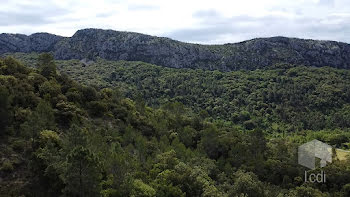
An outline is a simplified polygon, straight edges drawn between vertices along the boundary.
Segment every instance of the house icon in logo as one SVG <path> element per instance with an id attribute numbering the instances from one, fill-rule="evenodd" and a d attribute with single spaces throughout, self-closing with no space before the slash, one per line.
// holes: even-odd
<path id="1" fill-rule="evenodd" d="M 316 158 L 320 159 L 320 167 L 322 167 L 326 166 L 327 162 L 331 163 L 332 161 L 332 146 L 329 145 L 317 140 L 312 140 L 312 141 L 305 143 L 298 147 L 298 163 L 301 165 L 306 167 L 310 169 L 315 169 Z"/>

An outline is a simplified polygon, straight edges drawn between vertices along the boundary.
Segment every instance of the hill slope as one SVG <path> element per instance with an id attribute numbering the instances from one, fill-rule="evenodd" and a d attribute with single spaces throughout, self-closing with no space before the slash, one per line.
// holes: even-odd
<path id="1" fill-rule="evenodd" d="M 99 57 L 109 60 L 141 61 L 167 67 L 180 68 L 198 68 L 212 70 L 230 71 L 241 69 L 252 69 L 261 68 L 278 63 L 285 63 L 319 67 L 324 66 L 328 66 L 336 68 L 350 68 L 350 45 L 345 43 L 326 41 L 305 40 L 301 39 L 280 37 L 264 38 L 255 39 L 239 43 L 220 45 L 204 45 L 185 43 L 162 37 L 157 37 L 136 33 L 115 31 L 111 30 L 89 29 L 78 30 L 72 37 L 62 37 L 44 33 L 34 34 L 29 36 L 18 34 L 0 34 L 0 54 L 18 52 L 53 52 L 56 59 L 81 59 L 85 58 L 92 59 Z"/>
<path id="2" fill-rule="evenodd" d="M 216 118 L 237 123 L 243 123 L 248 127 L 271 128 L 272 125 L 280 125 L 288 128 L 292 131 L 307 129 L 346 128 L 350 127 L 350 116 L 348 112 L 350 108 L 350 70 L 338 69 L 328 67 L 314 68 L 284 64 L 264 69 L 249 71 L 244 70 L 227 72 L 213 71 L 207 71 L 199 69 L 181 69 L 167 68 L 142 62 L 128 61 L 109 61 L 99 58 L 95 61 L 87 63 L 79 60 L 62 60 L 56 61 L 57 67 L 61 74 L 65 73 L 82 84 L 91 85 L 98 88 L 117 87 L 129 98 L 136 99 L 141 96 L 148 106 L 158 107 L 168 102 L 180 102 L 197 112 L 204 110 L 208 112 L 210 117 Z M 38 54 L 29 54 L 18 53 L 10 54 L 28 65 L 35 65 Z"/>
<path id="3" fill-rule="evenodd" d="M 350 143 L 349 121 L 349 107 L 339 111 L 338 105 L 349 105 L 348 83 L 350 71 L 327 68 L 307 68 L 301 67 L 285 69 L 228 72 L 210 71 L 199 71 L 188 69 L 170 69 L 138 62 L 114 61 L 120 79 L 130 78 L 129 83 L 136 82 L 137 86 L 147 86 L 149 90 L 156 89 L 155 84 L 160 83 L 159 89 L 153 92 L 163 92 L 162 81 L 169 79 L 169 85 L 174 86 L 187 76 L 194 85 L 198 80 L 204 91 L 202 97 L 221 94 L 208 86 L 216 78 L 221 89 L 227 85 L 236 88 L 229 94 L 237 98 L 232 104 L 240 106 L 238 102 L 264 114 L 265 122 L 274 124 L 276 119 L 269 112 L 274 110 L 281 101 L 285 103 L 284 109 L 292 111 L 297 107 L 312 109 L 310 104 L 324 102 L 324 113 L 335 110 L 340 112 L 332 116 L 337 121 L 345 122 L 342 129 L 327 120 L 328 128 L 319 132 L 318 128 L 289 132 L 287 128 L 274 125 L 272 133 L 261 124 L 254 129 L 254 116 L 250 119 L 249 113 L 241 113 L 232 124 L 216 120 L 211 121 L 205 112 L 193 113 L 179 102 L 168 102 L 158 109 L 148 107 L 139 97 L 134 101 L 122 96 L 119 91 L 108 88 L 100 89 L 82 85 L 70 79 L 62 73 L 56 73 L 55 65 L 51 55 L 43 54 L 37 60 L 38 69 L 27 68 L 13 58 L 0 58 L 0 196 L 55 197 L 63 196 L 148 197 L 178 196 L 185 197 L 217 197 L 240 196 L 262 197 L 279 196 L 304 196 L 321 197 L 331 196 L 348 197 L 350 185 L 350 160 L 342 160 L 345 155 L 334 155 L 343 161 L 335 160 L 322 169 L 327 173 L 327 182 L 322 184 L 306 184 L 303 180 L 305 168 L 297 164 L 298 158 L 296 152 L 298 146 L 312 139 L 317 139 L 339 148 Z M 283 79 L 287 85 L 294 81 L 298 86 L 290 91 L 306 91 L 301 93 L 295 92 L 296 97 L 302 94 L 308 95 L 307 103 L 301 103 L 299 98 L 292 98 L 296 106 L 292 106 L 285 100 L 288 96 L 283 86 L 276 86 L 272 89 L 263 88 Z M 324 80 L 324 85 L 316 87 L 316 93 L 312 88 L 316 80 Z M 266 100 L 262 104 L 261 91 L 268 90 Z M 147 81 L 146 75 L 156 75 L 157 71 L 161 75 Z M 337 99 L 333 106 L 327 106 L 328 99 Z M 306 109 L 304 117 L 309 118 L 314 112 Z M 105 67 L 114 63 L 99 61 L 101 66 Z M 133 71 L 139 73 L 132 79 Z M 245 91 L 251 95 L 247 99 Z M 164 94 L 172 93 L 165 89 Z M 76 59 L 68 62 L 75 63 Z"/>

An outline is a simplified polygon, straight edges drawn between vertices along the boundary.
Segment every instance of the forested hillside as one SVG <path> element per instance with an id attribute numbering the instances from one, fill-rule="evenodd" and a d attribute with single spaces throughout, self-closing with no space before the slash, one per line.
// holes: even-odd
<path id="1" fill-rule="evenodd" d="M 337 160 L 336 154 L 332 163 L 322 169 L 327 172 L 327 182 L 318 184 L 305 183 L 303 179 L 305 168 L 297 164 L 297 146 L 312 139 L 319 139 L 335 147 L 347 149 L 350 141 L 349 124 L 350 120 L 349 107 L 349 71 L 329 68 L 311 68 L 281 64 L 263 70 L 227 72 L 195 70 L 179 70 L 160 67 L 140 62 L 110 62 L 100 59 L 95 62 L 83 63 L 76 61 L 54 61 L 52 55 L 44 53 L 35 58 L 23 56 L 30 68 L 10 57 L 0 59 L 0 163 L 0 196 L 136 196 L 267 196 L 333 196 L 346 197 L 350 195 L 350 160 Z"/>
<path id="2" fill-rule="evenodd" d="M 334 128 L 350 128 L 350 71 L 346 70 L 327 67 L 317 68 L 286 64 L 278 64 L 252 71 L 237 71 L 231 72 L 209 71 L 198 69 L 180 69 L 166 68 L 141 62 L 119 61 L 107 61 L 99 58 L 96 62 L 87 62 L 75 60 L 56 62 L 59 71 L 86 85 L 92 85 L 97 88 L 116 87 L 127 97 L 135 100 L 141 98 L 150 106 L 157 107 L 168 102 L 180 102 L 197 113 L 204 109 L 212 119 L 219 119 L 242 125 L 247 129 L 261 128 L 270 132 L 276 130 L 293 132 L 308 129 L 316 130 Z M 13 55 L 29 65 L 35 65 L 38 54 L 28 54 L 18 53 Z"/>

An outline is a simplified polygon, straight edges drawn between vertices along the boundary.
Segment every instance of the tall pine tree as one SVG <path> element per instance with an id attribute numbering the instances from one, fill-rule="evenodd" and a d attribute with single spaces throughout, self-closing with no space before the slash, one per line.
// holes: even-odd
<path id="1" fill-rule="evenodd" d="M 40 71 L 41 74 L 47 78 L 56 77 L 56 65 L 53 58 L 52 54 L 48 53 L 44 53 L 40 55 L 38 61 L 38 67 Z"/>

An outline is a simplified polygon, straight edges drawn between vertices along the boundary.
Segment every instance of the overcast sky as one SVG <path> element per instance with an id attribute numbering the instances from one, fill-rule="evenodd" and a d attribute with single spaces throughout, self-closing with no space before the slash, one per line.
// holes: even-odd
<path id="1" fill-rule="evenodd" d="M 47 32 L 65 36 L 72 36 L 77 30 L 85 28 L 98 28 L 138 32 L 158 36 L 166 36 L 180 41 L 211 44 L 237 42 L 258 37 L 282 36 L 341 41 L 350 43 L 350 0 L 213 0 L 209 1 L 203 0 L 172 0 L 131 0 L 127 1 L 121 0 L 0 0 L 0 33 L 18 33 L 29 34 L 37 32 Z"/>

